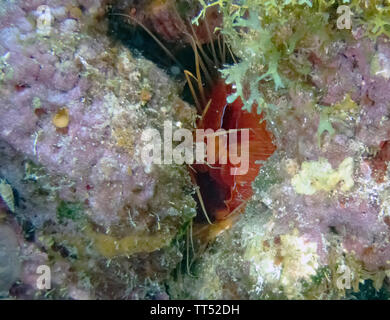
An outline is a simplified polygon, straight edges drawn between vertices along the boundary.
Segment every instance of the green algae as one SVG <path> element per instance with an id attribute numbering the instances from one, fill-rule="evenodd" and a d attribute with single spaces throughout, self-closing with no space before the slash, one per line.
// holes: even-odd
<path id="1" fill-rule="evenodd" d="M 376 38 L 383 34 L 389 35 L 390 27 L 390 6 L 378 0 L 372 1 L 368 4 L 361 0 L 333 0 L 329 1 L 321 0 L 275 0 L 269 1 L 249 0 L 235 1 L 229 0 L 207 1 L 201 0 L 202 9 L 198 16 L 192 20 L 194 24 L 198 24 L 201 19 L 205 18 L 207 9 L 213 7 L 218 7 L 223 17 L 223 26 L 217 30 L 221 31 L 238 60 L 236 64 L 224 66 L 220 71 L 226 83 L 234 85 L 235 91 L 227 98 L 230 103 L 240 96 L 244 104 L 242 109 L 250 111 L 256 105 L 259 113 L 265 111 L 267 117 L 267 110 L 273 107 L 272 101 L 268 101 L 266 93 L 269 89 L 283 93 L 287 88 L 295 87 L 297 82 L 305 83 L 312 67 L 308 55 L 302 54 L 303 50 L 308 49 L 313 43 L 312 39 L 317 35 L 321 40 L 321 51 L 336 40 L 343 38 L 348 40 L 352 38 L 350 30 L 341 30 L 337 28 L 338 6 L 347 5 L 352 12 L 352 25 L 354 29 L 362 26 L 371 37 Z M 320 125 L 320 131 L 334 132 L 324 113 Z"/>
<path id="2" fill-rule="evenodd" d="M 57 219 L 58 217 L 60 223 L 63 223 L 68 219 L 75 221 L 76 221 L 82 218 L 84 209 L 82 204 L 81 203 L 73 202 L 69 202 L 63 201 L 61 200 L 57 208 Z"/>

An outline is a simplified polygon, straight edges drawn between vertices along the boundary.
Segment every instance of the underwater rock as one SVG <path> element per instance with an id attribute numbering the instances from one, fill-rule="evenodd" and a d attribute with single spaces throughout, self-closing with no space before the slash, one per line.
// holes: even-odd
<path id="1" fill-rule="evenodd" d="M 1 1 L 0 8 L 0 268 L 0 293 L 2 297 L 68 299 L 337 299 L 349 297 L 351 290 L 357 292 L 364 281 L 370 282 L 375 290 L 388 290 L 390 271 L 390 219 L 388 154 L 390 101 L 390 46 L 388 27 L 375 5 L 363 9 L 359 0 L 351 0 L 357 13 L 352 30 L 337 30 L 335 6 L 322 1 L 261 1 L 255 0 L 206 2 L 202 1 L 64 0 Z M 186 48 L 194 35 L 199 51 L 194 56 L 205 59 L 207 65 L 196 65 L 198 73 L 218 70 L 219 83 L 233 89 L 221 99 L 221 110 L 241 97 L 242 103 L 235 112 L 240 113 L 242 109 L 264 117 L 263 127 L 270 131 L 270 143 L 275 146 L 267 157 L 250 161 L 258 175 L 246 197 L 237 194 L 243 214 L 229 211 L 211 226 L 194 219 L 198 212 L 188 166 L 180 165 L 156 165 L 140 161 L 144 144 L 141 138 L 144 129 L 152 128 L 162 132 L 164 120 L 172 121 L 174 128 L 194 129 L 198 115 L 194 109 L 180 98 L 184 85 L 180 78 L 172 79 L 162 70 L 120 42 L 111 38 L 109 25 L 116 13 L 131 15 L 130 21 L 118 16 L 118 23 L 138 24 L 173 47 Z M 49 264 L 52 277 L 50 292 L 36 288 L 37 267 Z M 213 81 L 196 80 L 200 93 L 203 85 L 218 88 Z M 207 52 L 199 52 L 204 43 L 213 56 L 206 60 Z M 208 31 L 221 28 L 218 37 Z M 378 21 L 385 27 L 375 28 Z"/>
<path id="2" fill-rule="evenodd" d="M 0 225 L 0 296 L 7 296 L 8 291 L 13 283 L 19 278 L 21 270 L 21 263 L 19 255 L 20 250 L 17 237 L 14 231 L 9 227 L 5 225 Z"/>
<path id="3" fill-rule="evenodd" d="M 112 287 L 119 286 L 114 295 L 122 296 L 132 283 L 135 287 L 139 283 L 130 279 L 131 270 L 138 269 L 136 277 L 141 284 L 144 278 L 157 279 L 165 277 L 175 266 L 182 253 L 170 244 L 178 231 L 195 213 L 195 203 L 191 195 L 190 180 L 184 167 L 144 165 L 140 157 L 143 144 L 140 138 L 143 130 L 148 127 L 161 129 L 164 120 L 170 120 L 184 127 L 192 123 L 194 114 L 190 107 L 177 96 L 180 85 L 170 80 L 166 74 L 150 62 L 133 56 L 128 49 L 107 38 L 107 23 L 101 21 L 105 11 L 105 1 L 65 1 L 53 1 L 47 6 L 45 1 L 22 1 L 2 2 L 0 6 L 0 53 L 1 57 L 0 93 L 0 177 L 17 192 L 14 211 L 17 219 L 29 222 L 35 229 L 35 237 L 38 245 L 31 253 L 32 261 L 44 251 L 48 252 L 59 273 L 68 275 L 54 282 L 53 296 L 57 296 L 63 287 L 73 288 L 76 296 L 104 298 L 105 294 L 98 287 L 109 288 L 103 283 L 110 282 Z M 34 282 L 36 265 L 31 262 L 31 267 L 26 269 L 21 284 L 31 287 Z M 108 248 L 118 238 L 128 239 L 124 248 L 106 255 Z M 153 262 L 162 258 L 152 253 L 157 250 L 164 256 L 165 267 Z M 102 245 L 94 243 L 103 235 L 113 240 Z M 154 272 L 142 271 L 148 266 L 143 262 L 150 259 Z M 135 250 L 139 237 L 145 244 Z M 4 282 L 1 289 L 7 289 L 9 282 Z M 106 268 L 111 262 L 117 269 Z M 145 101 L 145 90 L 151 93 Z"/>
<path id="4" fill-rule="evenodd" d="M 390 58 L 390 41 L 386 35 L 372 35 L 368 26 L 354 20 L 354 27 L 352 31 L 338 30 L 327 14 L 334 9 L 315 1 L 301 6 L 279 1 L 265 3 L 249 0 L 242 2 L 250 7 L 241 17 L 230 3 L 221 4 L 224 20 L 223 28 L 233 52 L 242 60 L 221 70 L 223 77 L 238 89 L 230 98 L 232 102 L 238 96 L 248 101 L 247 110 L 255 107 L 266 115 L 267 127 L 275 137 L 276 152 L 265 163 L 253 185 L 255 192 L 242 217 L 238 217 L 228 230 L 217 234 L 212 244 L 205 249 L 201 235 L 195 241 L 195 261 L 181 283 L 169 282 L 169 292 L 173 297 L 203 299 L 336 299 L 348 297 L 351 291 L 359 291 L 359 284 L 372 281 L 375 290 L 388 290 L 387 280 L 390 273 L 390 247 L 388 198 L 389 178 L 387 166 L 387 142 L 389 138 L 389 99 L 388 62 Z M 376 9 L 365 10 L 357 0 L 353 3 L 361 16 L 371 14 L 369 21 L 378 18 Z M 298 16 L 291 15 L 293 9 Z"/>

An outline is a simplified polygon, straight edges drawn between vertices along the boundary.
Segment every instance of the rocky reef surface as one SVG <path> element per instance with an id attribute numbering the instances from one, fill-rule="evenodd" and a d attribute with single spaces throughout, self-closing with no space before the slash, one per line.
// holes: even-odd
<path id="1" fill-rule="evenodd" d="M 112 43 L 107 36 L 107 25 L 104 21 L 105 5 L 103 1 L 9 1 L 1 3 L 0 25 L 1 84 L 0 139 L 0 173 L 4 189 L 1 194 L 4 201 L 10 189 L 14 199 L 2 203 L 3 224 L 0 232 L 3 246 L 13 252 L 20 251 L 20 267 L 15 269 L 12 262 L 1 269 L 1 293 L 10 290 L 18 297 L 30 298 L 42 294 L 36 289 L 37 269 L 38 265 L 49 265 L 52 269 L 52 289 L 49 294 L 54 297 L 87 298 L 134 298 L 156 293 L 143 289 L 145 278 L 151 281 L 165 278 L 181 258 L 179 249 L 169 245 L 180 229 L 195 213 L 190 180 L 184 167 L 170 166 L 158 167 L 141 163 L 140 157 L 142 129 L 148 127 L 160 129 L 164 120 L 172 120 L 179 126 L 191 126 L 195 112 L 178 97 L 180 87 L 149 61 L 134 57 L 128 49 Z M 16 258 L 10 255 L 10 261 Z"/>
<path id="2" fill-rule="evenodd" d="M 365 8 L 362 1 L 271 1 L 245 0 L 238 4 L 234 1 L 146 1 L 144 5 L 136 1 L 72 0 L 14 0 L 0 2 L 0 297 L 22 299 L 42 298 L 51 299 L 315 299 L 350 298 L 364 296 L 365 287 L 372 287 L 377 298 L 387 298 L 390 272 L 389 152 L 390 72 L 389 8 L 383 8 L 375 1 Z M 195 128 L 196 109 L 181 99 L 184 82 L 168 76 L 167 72 L 110 37 L 107 13 L 113 8 L 127 14 L 167 42 L 189 45 L 182 39 L 191 17 L 200 45 L 211 41 L 206 29 L 219 27 L 236 63 L 222 67 L 221 76 L 236 89 L 230 100 L 241 97 L 247 110 L 256 107 L 265 114 L 268 129 L 272 132 L 277 150 L 264 164 L 253 185 L 254 195 L 243 212 L 211 225 L 196 222 L 197 206 L 189 170 L 186 166 L 145 164 L 141 159 L 143 128 L 154 128 L 162 132 L 164 120 L 172 121 L 177 128 Z M 347 3 L 354 12 L 351 29 L 337 29 L 337 6 Z M 51 269 L 51 289 L 37 288 L 41 265 Z"/>
<path id="3" fill-rule="evenodd" d="M 277 150 L 265 164 L 253 185 L 255 193 L 243 216 L 230 218 L 233 227 L 218 236 L 214 244 L 206 248 L 199 246 L 200 259 L 192 271 L 199 279 L 184 278 L 183 282 L 172 283 L 171 292 L 173 296 L 184 296 L 201 299 L 327 299 L 366 297 L 363 292 L 370 286 L 375 288 L 373 298 L 387 299 L 390 258 L 388 203 L 388 145 L 389 136 L 390 42 L 387 34 L 373 34 L 369 24 L 354 19 L 352 30 L 341 30 L 336 27 L 337 16 L 323 15 L 337 8 L 341 3 L 333 2 L 333 9 L 315 0 L 305 7 L 295 7 L 295 14 L 304 21 L 304 26 L 292 16 L 285 16 L 292 8 L 280 0 L 278 8 L 256 1 L 246 1 L 250 9 L 241 21 L 238 12 L 232 9 L 233 4 L 220 4 L 224 15 L 224 26 L 234 51 L 242 61 L 221 71 L 227 82 L 236 85 L 237 90 L 232 99 L 238 96 L 257 102 L 257 107 L 266 113 L 267 127 L 274 133 Z M 244 35 L 242 29 L 236 32 L 231 25 L 246 27 Z M 364 17 L 370 9 L 354 11 Z M 350 7 L 360 6 L 360 1 L 351 1 Z M 249 92 L 245 87 L 245 81 L 252 81 Z M 380 19 L 372 11 L 369 19 Z M 283 16 L 285 22 L 281 29 L 280 22 Z M 253 55 L 253 50 L 265 56 Z M 188 289 L 191 282 L 196 289 Z M 265 26 L 258 21 L 268 21 Z"/>

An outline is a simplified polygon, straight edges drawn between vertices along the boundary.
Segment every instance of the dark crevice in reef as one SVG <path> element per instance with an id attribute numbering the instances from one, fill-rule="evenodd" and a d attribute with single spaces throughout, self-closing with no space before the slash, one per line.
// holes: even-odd
<path id="1" fill-rule="evenodd" d="M 108 35 L 113 39 L 120 42 L 129 49 L 137 57 L 141 56 L 153 62 L 168 73 L 172 77 L 178 80 L 185 80 L 184 74 L 184 70 L 189 70 L 192 74 L 196 75 L 195 54 L 190 44 L 176 43 L 168 43 L 161 38 L 154 34 L 172 54 L 179 63 L 179 64 L 172 60 L 160 45 L 140 26 L 136 26 L 129 23 L 128 18 L 122 16 L 116 15 L 119 11 L 109 7 L 107 11 L 108 27 Z M 183 89 L 182 96 L 183 100 L 194 105 L 194 101 L 187 84 Z M 222 65 L 217 66 L 209 66 L 210 72 L 214 77 L 218 76 L 217 69 L 222 67 Z M 212 57 L 212 52 L 208 45 L 204 45 L 202 50 L 210 57 Z M 233 60 L 227 53 L 226 60 L 226 64 L 232 64 Z M 216 49 L 218 44 L 214 43 Z"/>
<path id="2" fill-rule="evenodd" d="M 172 44 L 163 43 L 169 49 L 178 61 L 179 61 L 180 65 L 173 61 L 161 47 L 142 27 L 129 24 L 126 18 L 114 15 L 112 9 L 107 13 L 109 26 L 108 31 L 110 37 L 120 42 L 125 46 L 130 49 L 133 54 L 137 57 L 142 56 L 151 61 L 164 70 L 171 76 L 179 80 L 184 80 L 184 70 L 195 72 L 194 62 L 195 58 L 192 48 L 189 46 L 178 49 Z M 192 104 L 194 103 L 187 85 L 186 84 L 181 97 L 186 101 Z"/>
<path id="3" fill-rule="evenodd" d="M 347 290 L 347 299 L 354 300 L 386 300 L 390 299 L 390 292 L 384 287 L 383 287 L 379 290 L 375 290 L 374 284 L 372 280 L 369 279 L 364 281 L 364 283 L 360 283 L 359 286 L 359 291 L 357 292 L 353 292 L 353 289 Z"/>
<path id="4" fill-rule="evenodd" d="M 174 56 L 179 61 L 180 65 L 173 61 L 155 40 L 140 26 L 135 26 L 129 23 L 126 17 L 116 15 L 118 12 L 111 8 L 107 11 L 109 37 L 119 41 L 128 48 L 129 48 L 136 57 L 141 55 L 147 59 L 152 61 L 165 70 L 172 76 L 177 77 L 183 77 L 183 71 L 186 70 L 195 71 L 194 64 L 195 57 L 191 47 L 164 42 L 164 40 L 160 38 L 159 39 Z"/>

